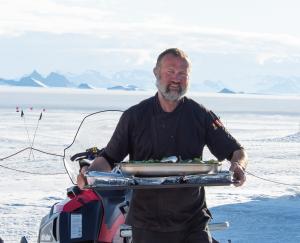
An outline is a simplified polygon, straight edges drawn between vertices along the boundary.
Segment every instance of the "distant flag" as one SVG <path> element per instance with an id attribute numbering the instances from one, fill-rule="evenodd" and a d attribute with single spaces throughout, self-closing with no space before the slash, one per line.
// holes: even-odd
<path id="1" fill-rule="evenodd" d="M 30 110 L 33 110 L 33 107 L 30 107 Z"/>
<path id="2" fill-rule="evenodd" d="M 24 115 L 23 109 L 21 112 L 21 117 L 25 116 Z"/>
<path id="3" fill-rule="evenodd" d="M 16 112 L 19 112 L 19 107 L 17 105 L 16 110 Z"/>
<path id="4" fill-rule="evenodd" d="M 47 109 L 43 108 L 43 112 L 47 111 L 45 110 Z"/>

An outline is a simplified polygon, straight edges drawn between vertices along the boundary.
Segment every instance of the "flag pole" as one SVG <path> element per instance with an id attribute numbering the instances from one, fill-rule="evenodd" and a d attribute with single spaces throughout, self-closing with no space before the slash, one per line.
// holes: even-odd
<path id="1" fill-rule="evenodd" d="M 39 123 L 42 118 L 42 112 L 41 112 L 38 120 L 37 123 L 34 134 L 32 142 L 30 147 L 29 160 L 33 150 L 32 149 L 34 145 L 36 135 L 38 127 L 39 127 Z"/>

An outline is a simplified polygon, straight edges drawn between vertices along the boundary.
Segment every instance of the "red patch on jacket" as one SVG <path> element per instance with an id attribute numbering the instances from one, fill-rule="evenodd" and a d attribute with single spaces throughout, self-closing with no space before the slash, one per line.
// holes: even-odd
<path id="1" fill-rule="evenodd" d="M 218 119 L 217 119 L 213 121 L 212 125 L 215 131 L 216 130 L 219 128 L 223 127 L 223 126 L 222 122 Z"/>

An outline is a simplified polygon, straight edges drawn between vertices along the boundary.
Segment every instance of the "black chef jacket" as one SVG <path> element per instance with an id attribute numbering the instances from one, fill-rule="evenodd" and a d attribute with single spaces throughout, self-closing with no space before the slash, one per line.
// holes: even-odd
<path id="1" fill-rule="evenodd" d="M 204 146 L 207 145 L 210 151 L 221 161 L 226 158 L 229 159 L 234 151 L 241 148 L 241 145 L 232 137 L 213 113 L 191 99 L 185 97 L 181 99 L 180 103 L 173 112 L 164 112 L 159 103 L 158 94 L 130 108 L 123 113 L 111 139 L 105 149 L 105 153 L 112 161 L 121 162 L 129 153 L 129 160 L 136 160 L 161 159 L 164 157 L 176 155 L 184 160 L 189 159 L 198 158 L 202 156 Z M 193 224 L 205 225 L 210 217 L 209 211 L 206 208 L 204 188 L 183 188 L 179 189 L 169 189 L 135 190 L 133 193 L 129 212 L 126 222 L 138 228 L 145 228 L 149 230 L 166 232 L 182 230 Z"/>

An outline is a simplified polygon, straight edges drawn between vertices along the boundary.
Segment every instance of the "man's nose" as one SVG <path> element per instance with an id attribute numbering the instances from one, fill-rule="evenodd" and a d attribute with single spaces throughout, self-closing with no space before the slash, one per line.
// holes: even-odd
<path id="1" fill-rule="evenodd" d="M 182 80 L 178 77 L 176 76 L 171 80 L 175 83 L 180 83 L 181 81 Z"/>
<path id="2" fill-rule="evenodd" d="M 172 78 L 173 81 L 177 83 L 181 82 L 182 80 L 181 75 L 179 74 L 174 74 Z"/>

